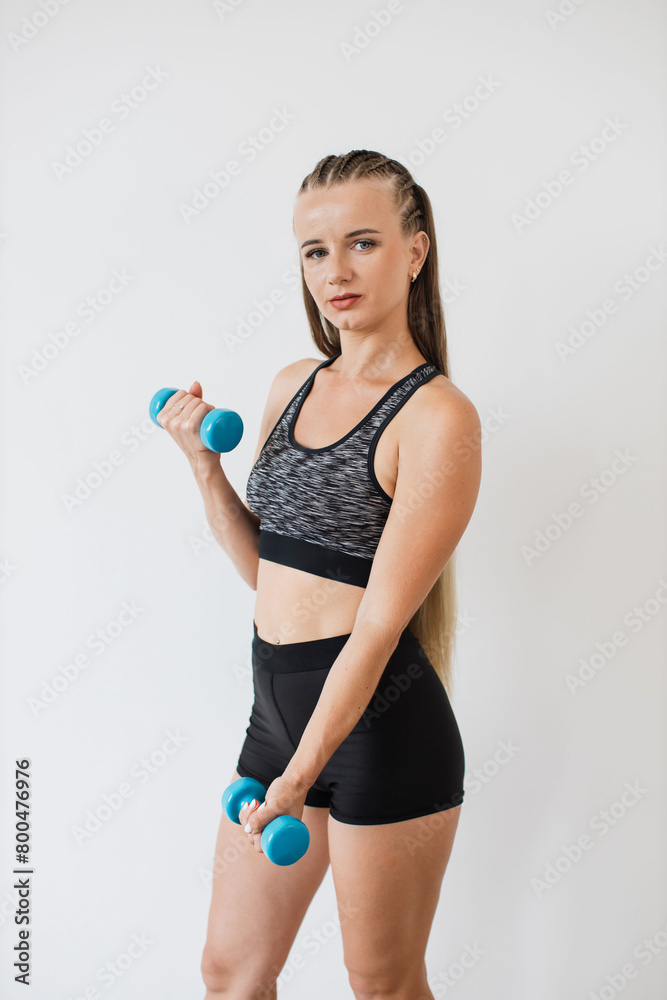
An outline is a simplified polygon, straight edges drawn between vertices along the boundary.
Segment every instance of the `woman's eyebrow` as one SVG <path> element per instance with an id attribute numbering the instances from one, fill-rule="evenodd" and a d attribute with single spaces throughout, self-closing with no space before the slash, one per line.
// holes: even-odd
<path id="1" fill-rule="evenodd" d="M 369 228 L 361 229 L 345 234 L 344 239 L 346 239 L 368 233 L 381 234 L 381 232 L 377 230 Z M 318 244 L 324 242 L 322 239 L 310 239 L 301 244 L 301 249 L 312 244 Z"/>

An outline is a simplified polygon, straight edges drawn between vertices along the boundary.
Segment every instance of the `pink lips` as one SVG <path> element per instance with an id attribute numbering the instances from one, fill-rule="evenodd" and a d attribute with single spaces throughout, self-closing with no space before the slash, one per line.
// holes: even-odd
<path id="1" fill-rule="evenodd" d="M 330 300 L 332 306 L 338 309 L 345 309 L 354 304 L 362 296 L 358 295 L 354 295 L 343 298 L 334 299 Z"/>

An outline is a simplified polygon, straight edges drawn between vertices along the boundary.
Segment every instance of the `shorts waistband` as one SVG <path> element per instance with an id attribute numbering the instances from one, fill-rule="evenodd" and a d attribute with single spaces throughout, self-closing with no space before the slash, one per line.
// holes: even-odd
<path id="1" fill-rule="evenodd" d="M 283 643 L 272 643 L 259 637 L 256 624 L 253 618 L 252 659 L 270 672 L 292 672 L 321 669 L 330 667 L 352 633 L 347 633 L 311 640 Z M 407 626 L 400 637 L 397 648 L 419 642 L 416 636 Z"/>

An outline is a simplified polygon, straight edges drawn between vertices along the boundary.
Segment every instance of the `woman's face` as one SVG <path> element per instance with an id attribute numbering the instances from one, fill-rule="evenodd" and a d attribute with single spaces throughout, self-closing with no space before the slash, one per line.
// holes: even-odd
<path id="1" fill-rule="evenodd" d="M 422 264 L 428 249 L 428 241 L 423 231 L 408 237 L 402 236 L 389 185 L 367 180 L 359 180 L 334 187 L 298 194 L 294 212 L 294 231 L 298 243 L 306 284 L 322 314 L 341 330 L 369 331 L 390 325 L 393 319 L 401 326 L 406 324 L 407 303 L 411 274 Z M 347 294 L 359 296 L 342 309 L 331 302 L 334 297 Z"/>

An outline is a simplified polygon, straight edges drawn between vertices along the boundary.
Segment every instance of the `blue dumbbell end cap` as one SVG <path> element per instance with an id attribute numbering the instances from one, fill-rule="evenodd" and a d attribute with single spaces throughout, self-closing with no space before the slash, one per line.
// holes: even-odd
<path id="1" fill-rule="evenodd" d="M 310 841 L 310 835 L 307 827 L 302 821 L 290 816 L 281 816 L 272 821 L 263 831 L 261 837 L 261 844 L 262 850 L 272 863 L 281 866 L 291 865 L 301 858 L 307 851 Z"/>
<path id="2" fill-rule="evenodd" d="M 234 449 L 239 443 L 243 434 L 243 422 L 239 414 L 229 409 L 217 408 L 210 411 L 203 419 L 200 431 L 201 440 L 209 450 L 218 453 L 225 453 Z"/>
<path id="3" fill-rule="evenodd" d="M 244 804 L 255 798 L 259 801 L 264 801 L 266 793 L 265 787 L 258 781 L 249 777 L 241 777 L 230 784 L 225 790 L 222 797 L 222 807 L 227 816 L 240 825 L 239 814 Z"/>
<path id="4" fill-rule="evenodd" d="M 163 426 L 157 421 L 157 416 L 167 401 L 177 390 L 176 388 L 167 387 L 159 390 L 153 395 L 149 405 L 149 413 L 151 420 L 159 427 Z"/>

